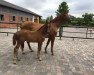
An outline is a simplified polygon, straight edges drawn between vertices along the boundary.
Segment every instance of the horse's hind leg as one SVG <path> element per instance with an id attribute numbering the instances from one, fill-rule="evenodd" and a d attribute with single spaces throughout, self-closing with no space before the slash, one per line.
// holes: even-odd
<path id="1" fill-rule="evenodd" d="M 33 51 L 31 47 L 29 42 L 27 42 L 29 48 L 32 53 Z"/>
<path id="2" fill-rule="evenodd" d="M 49 37 L 45 48 L 45 53 L 47 53 L 47 48 L 51 40 L 50 39 Z"/>
<path id="3" fill-rule="evenodd" d="M 40 53 L 42 45 L 42 43 L 38 43 L 38 48 L 37 57 L 39 60 L 40 62 L 41 60 Z"/>
<path id="4" fill-rule="evenodd" d="M 14 53 L 13 64 L 17 64 L 18 56 L 18 50 L 20 46 L 20 44 L 17 44 L 15 48 L 14 49 Z"/>
<path id="5" fill-rule="evenodd" d="M 24 41 L 21 45 L 22 54 L 25 54 L 24 49 Z"/>

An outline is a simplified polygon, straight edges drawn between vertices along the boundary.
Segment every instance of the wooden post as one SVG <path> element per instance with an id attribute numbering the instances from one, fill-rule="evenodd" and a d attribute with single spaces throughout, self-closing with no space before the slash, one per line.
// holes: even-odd
<path id="1" fill-rule="evenodd" d="M 8 37 L 8 33 L 7 31 L 7 35 Z"/>
<path id="2" fill-rule="evenodd" d="M 64 27 L 62 25 L 62 37 L 63 35 L 63 31 Z"/>
<path id="3" fill-rule="evenodd" d="M 86 38 L 87 38 L 88 32 L 88 28 L 87 26 L 86 34 Z"/>
<path id="4" fill-rule="evenodd" d="M 60 41 L 62 36 L 63 30 L 63 26 L 60 26 L 59 33 Z"/>
<path id="5" fill-rule="evenodd" d="M 90 36 L 91 38 L 92 30 L 92 29 L 88 30 L 90 31 Z"/>
<path id="6" fill-rule="evenodd" d="M 17 32 L 18 30 L 18 23 L 17 25 Z"/>

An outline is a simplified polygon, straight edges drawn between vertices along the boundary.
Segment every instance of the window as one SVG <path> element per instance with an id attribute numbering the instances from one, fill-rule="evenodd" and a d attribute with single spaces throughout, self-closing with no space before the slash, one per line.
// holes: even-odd
<path id="1" fill-rule="evenodd" d="M 4 15 L 0 14 L 0 21 L 4 21 Z"/>
<path id="2" fill-rule="evenodd" d="M 15 16 L 13 16 L 13 21 L 15 21 Z"/>
<path id="3" fill-rule="evenodd" d="M 28 22 L 28 17 L 27 20 Z"/>
<path id="4" fill-rule="evenodd" d="M 16 17 L 15 16 L 11 16 L 10 19 L 10 21 L 16 21 Z"/>
<path id="5" fill-rule="evenodd" d="M 20 17 L 20 21 L 23 21 L 23 17 Z"/>
<path id="6" fill-rule="evenodd" d="M 21 17 L 21 21 L 23 21 L 23 17 Z"/>

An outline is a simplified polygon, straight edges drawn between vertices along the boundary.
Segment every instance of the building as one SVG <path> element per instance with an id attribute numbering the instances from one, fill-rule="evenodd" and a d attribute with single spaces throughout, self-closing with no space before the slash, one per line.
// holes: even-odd
<path id="1" fill-rule="evenodd" d="M 0 0 L 0 27 L 2 28 L 3 26 L 3 28 L 7 27 L 11 27 L 9 28 L 14 27 L 17 25 L 15 24 L 7 24 L 10 23 L 19 23 L 23 21 L 32 21 L 38 23 L 39 23 L 41 16 L 31 11 L 21 7 L 5 1 L 4 0 Z"/>

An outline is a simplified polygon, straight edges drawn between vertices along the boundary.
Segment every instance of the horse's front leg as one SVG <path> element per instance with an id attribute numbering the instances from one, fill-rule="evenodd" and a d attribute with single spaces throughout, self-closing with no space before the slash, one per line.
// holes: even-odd
<path id="1" fill-rule="evenodd" d="M 38 48 L 37 57 L 39 60 L 40 62 L 42 60 L 40 56 L 41 46 L 42 48 L 42 42 L 39 42 L 38 44 Z"/>
<path id="2" fill-rule="evenodd" d="M 47 53 L 47 48 L 51 40 L 49 37 L 45 48 L 45 53 Z"/>
<path id="3" fill-rule="evenodd" d="M 15 48 L 14 49 L 14 53 L 13 64 L 17 64 L 18 56 L 18 50 L 20 46 L 20 44 L 17 44 Z"/>
<path id="4" fill-rule="evenodd" d="M 27 42 L 29 48 L 32 53 L 33 51 L 31 47 L 29 42 Z"/>
<path id="5" fill-rule="evenodd" d="M 51 40 L 51 54 L 54 55 L 53 50 L 54 43 L 55 39 L 55 37 L 52 37 Z"/>

